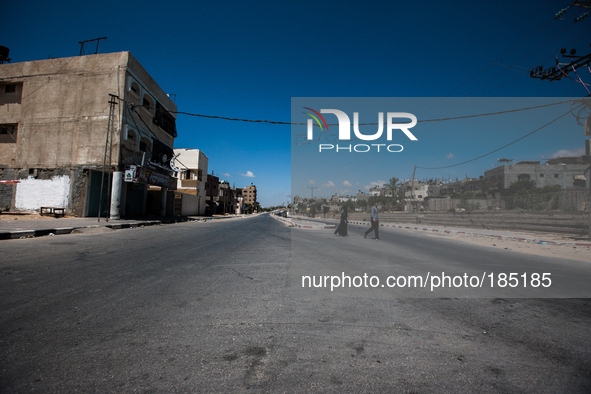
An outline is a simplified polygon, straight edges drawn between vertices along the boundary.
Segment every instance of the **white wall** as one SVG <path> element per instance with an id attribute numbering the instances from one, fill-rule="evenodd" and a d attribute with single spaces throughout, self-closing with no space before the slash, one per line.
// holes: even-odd
<path id="1" fill-rule="evenodd" d="M 187 194 L 183 194 L 182 203 L 181 214 L 182 216 L 203 215 L 200 211 L 198 202 L 200 197 L 193 195 Z"/>
<path id="2" fill-rule="evenodd" d="M 55 176 L 51 179 L 47 180 L 43 180 L 31 178 L 25 179 L 20 181 L 16 188 L 15 207 L 18 210 L 30 211 L 39 210 L 41 206 L 68 208 L 68 204 L 70 192 L 70 177 L 65 175 L 63 176 Z"/>

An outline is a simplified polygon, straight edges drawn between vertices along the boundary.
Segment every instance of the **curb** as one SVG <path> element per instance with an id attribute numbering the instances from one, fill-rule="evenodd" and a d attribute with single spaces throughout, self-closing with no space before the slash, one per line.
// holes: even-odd
<path id="1" fill-rule="evenodd" d="M 286 219 L 282 217 L 279 217 L 275 215 L 270 215 L 275 219 L 281 221 L 289 225 L 289 227 L 295 227 L 305 229 L 313 229 L 322 230 L 335 229 L 337 225 L 327 225 L 323 223 L 320 224 L 316 226 L 312 225 L 306 225 L 294 223 L 292 219 Z"/>
<path id="2" fill-rule="evenodd" d="M 222 217 L 191 217 L 173 218 L 154 220 L 138 221 L 134 223 L 116 223 L 101 225 L 93 225 L 52 228 L 28 230 L 0 231 L 0 240 L 5 240 L 25 238 L 41 237 L 41 236 L 70 234 L 73 230 L 87 228 L 98 228 L 103 227 L 110 228 L 114 230 L 133 228 L 143 226 L 147 226 L 169 224 L 204 220 L 206 221 L 231 218 L 235 216 L 224 216 Z"/>

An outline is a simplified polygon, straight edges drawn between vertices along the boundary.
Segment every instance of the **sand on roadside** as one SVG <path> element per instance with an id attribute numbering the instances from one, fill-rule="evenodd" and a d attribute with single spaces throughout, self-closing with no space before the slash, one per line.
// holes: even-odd
<path id="1" fill-rule="evenodd" d="M 480 236 L 472 234 L 435 233 L 426 232 L 429 236 L 448 237 L 446 238 L 483 246 L 497 248 L 532 254 L 542 256 L 564 258 L 587 262 L 591 263 L 591 246 L 584 246 L 572 244 L 554 243 L 543 243 L 505 238 L 496 238 L 488 236 Z M 537 237 L 551 241 L 559 242 L 565 239 L 563 237 L 555 235 L 542 234 L 538 234 Z M 591 245 L 591 241 L 576 241 L 578 243 Z"/>

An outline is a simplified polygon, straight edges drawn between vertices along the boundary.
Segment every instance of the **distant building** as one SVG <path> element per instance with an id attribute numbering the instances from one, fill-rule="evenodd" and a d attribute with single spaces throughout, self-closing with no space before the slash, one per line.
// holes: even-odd
<path id="1" fill-rule="evenodd" d="M 251 183 L 251 185 L 246 187 L 242 189 L 242 194 L 244 198 L 244 205 L 250 204 L 252 205 L 256 203 L 257 201 L 257 190 L 256 186 Z"/>
<path id="2" fill-rule="evenodd" d="M 466 192 L 470 192 L 479 193 L 480 191 L 479 186 L 478 186 L 482 179 L 472 178 L 467 177 L 460 181 L 457 179 L 453 182 L 450 181 L 446 183 L 437 183 L 429 184 L 428 191 L 430 197 L 445 197 L 455 193 L 458 194 Z"/>
<path id="3" fill-rule="evenodd" d="M 219 186 L 220 184 L 219 177 L 213 175 L 213 170 L 211 174 L 207 174 L 206 187 L 206 202 L 208 206 L 208 213 L 213 214 L 217 213 L 218 206 Z"/>
<path id="4" fill-rule="evenodd" d="M 484 172 L 485 179 L 490 179 L 499 185 L 501 189 L 507 189 L 513 183 L 526 179 L 535 181 L 537 187 L 560 185 L 563 190 L 582 190 L 588 187 L 587 178 L 585 171 L 588 170 L 591 156 L 581 156 L 577 157 L 567 157 L 548 160 L 543 165 L 538 161 L 524 161 L 513 164 L 503 165 Z"/>
<path id="5" fill-rule="evenodd" d="M 427 182 L 416 180 L 409 180 L 400 186 L 404 191 L 405 199 L 421 200 L 428 196 L 429 183 Z"/>
<path id="6" fill-rule="evenodd" d="M 339 196 L 338 198 L 338 202 L 347 202 L 349 201 L 356 202 L 357 200 L 356 196 Z"/>
<path id="7" fill-rule="evenodd" d="M 367 201 L 369 199 L 369 195 L 359 190 L 355 197 L 357 201 Z"/>
<path id="8" fill-rule="evenodd" d="M 374 187 L 369 188 L 369 193 L 368 191 L 369 196 L 380 196 L 382 192 L 382 189 L 378 186 Z"/>
<path id="9" fill-rule="evenodd" d="M 213 197 L 218 204 L 218 213 L 236 213 L 236 189 L 230 186 L 229 182 L 223 180 L 219 182 L 219 188 L 218 195 Z"/>

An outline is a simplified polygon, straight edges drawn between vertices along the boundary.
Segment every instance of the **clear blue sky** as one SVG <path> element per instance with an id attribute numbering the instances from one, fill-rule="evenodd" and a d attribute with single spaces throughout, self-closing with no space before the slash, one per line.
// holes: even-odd
<path id="1" fill-rule="evenodd" d="M 361 1 L 171 1 L 167 2 L 147 0 L 142 2 L 106 1 L 96 3 L 24 1 L 4 3 L 0 45 L 9 47 L 13 62 L 79 55 L 79 41 L 108 36 L 99 46 L 99 53 L 130 51 L 167 93 L 175 94 L 179 111 L 235 118 L 291 121 L 291 97 L 582 97 L 588 94 L 582 85 L 569 80 L 550 82 L 530 78 L 527 69 L 541 63 L 549 67 L 562 47 L 575 48 L 583 56 L 591 51 L 591 17 L 573 25 L 578 8 L 569 9 L 564 20 L 554 20 L 554 14 L 571 1 Z M 286 203 L 292 193 L 290 159 L 292 144 L 290 126 L 209 119 L 179 115 L 176 122 L 179 134 L 174 147 L 201 149 L 209 158 L 209 170 L 239 187 L 256 184 L 262 206 Z M 435 168 L 470 159 L 533 131 L 524 123 L 522 131 L 499 129 L 493 140 L 482 141 L 478 130 L 459 125 L 452 137 L 457 141 L 446 149 L 419 137 L 418 147 L 399 164 L 377 172 L 371 162 L 358 171 L 365 177 L 346 181 L 364 186 L 393 177 L 410 178 L 414 164 Z M 544 160 L 561 150 L 577 153 L 583 146 L 582 129 L 574 127 L 560 130 L 564 138 L 548 138 L 555 130 L 542 131 L 514 145 L 512 150 L 445 171 L 419 170 L 417 178 L 479 176 L 498 157 L 510 156 L 518 160 Z M 329 179 L 330 171 L 314 180 L 320 184 L 336 183 L 333 190 L 326 188 L 326 196 L 333 194 L 344 177 Z M 581 77 L 591 83 L 591 73 L 581 70 Z"/>

